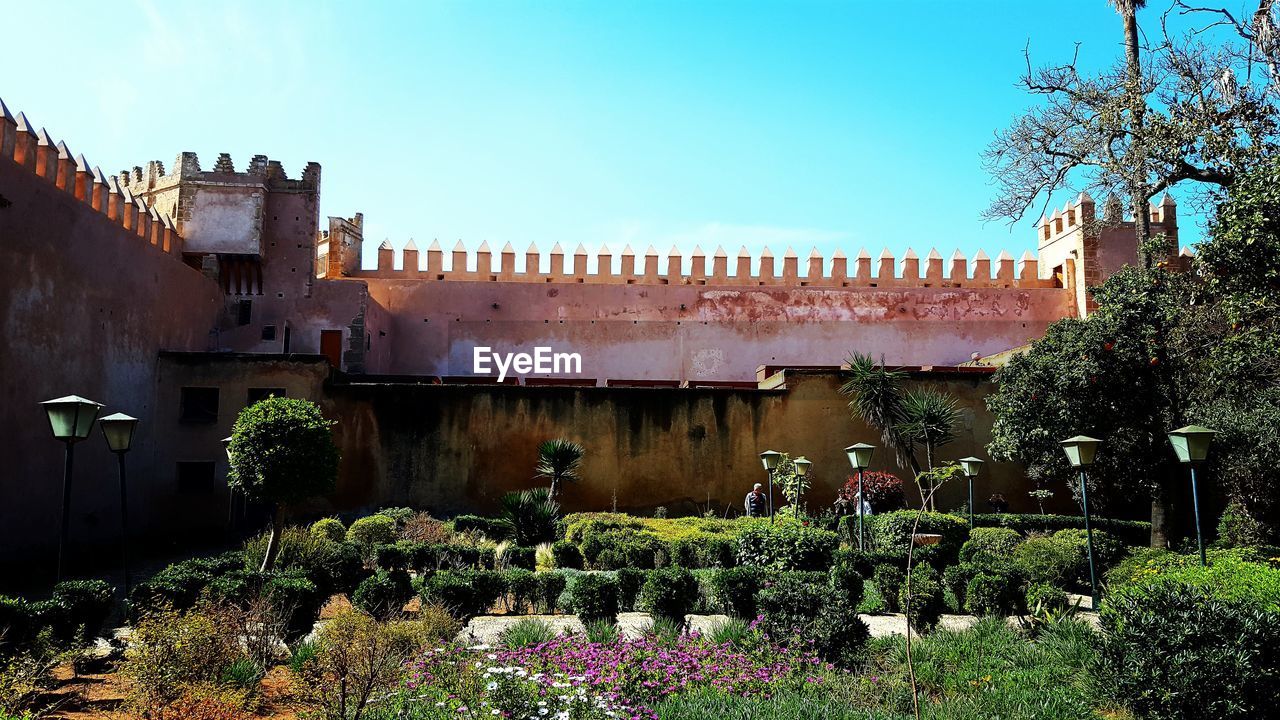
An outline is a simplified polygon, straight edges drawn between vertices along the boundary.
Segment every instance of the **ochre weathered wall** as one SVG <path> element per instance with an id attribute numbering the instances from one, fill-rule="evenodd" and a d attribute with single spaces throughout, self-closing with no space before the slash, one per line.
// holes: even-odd
<path id="1" fill-rule="evenodd" d="M 814 461 L 811 508 L 827 505 L 851 472 L 843 448 L 859 440 L 881 445 L 878 433 L 851 419 L 835 371 L 787 371 L 785 388 L 774 390 L 645 388 L 507 387 L 474 385 L 336 384 L 326 392 L 325 410 L 339 422 L 335 428 L 344 456 L 337 508 L 351 508 L 406 504 L 445 514 L 494 510 L 501 493 L 538 485 L 532 476 L 538 442 L 560 436 L 580 442 L 587 448 L 582 484 L 567 489 L 562 500 L 567 510 L 620 509 L 646 511 L 665 505 L 674 513 L 692 513 L 711 505 L 719 513 L 728 505 L 736 509 L 752 483 L 764 480 L 758 454 L 767 448 L 805 456 Z M 940 461 L 975 454 L 984 457 L 992 420 L 983 403 L 992 386 L 986 374 L 916 373 L 911 381 L 955 393 L 963 409 L 964 425 L 956 441 L 940 450 Z M 974 488 L 980 510 L 992 492 L 1003 492 L 1015 510 L 1033 510 L 1022 469 L 1014 464 L 989 463 Z M 964 503 L 964 488 L 957 484 L 939 493 L 938 507 L 949 510 Z M 877 453 L 873 468 L 906 476 L 883 449 Z"/>
<path id="2" fill-rule="evenodd" d="M 5 457 L 0 465 L 0 565 L 32 560 L 31 550 L 42 549 L 52 571 L 51 543 L 56 541 L 61 506 L 62 446 L 52 438 L 40 401 L 74 393 L 106 404 L 103 414 L 121 411 L 142 419 L 129 460 L 135 499 L 166 491 L 172 477 L 150 461 L 162 429 L 154 422 L 157 355 L 160 349 L 201 350 L 207 347 L 223 307 L 222 294 L 213 282 L 165 251 L 44 177 L 0 154 L 0 265 L 7 274 L 0 287 L 0 443 Z M 119 517 L 116 466 L 96 426 L 91 437 L 77 446 L 72 503 L 71 538 L 83 547 L 103 537 L 117 537 Z"/>

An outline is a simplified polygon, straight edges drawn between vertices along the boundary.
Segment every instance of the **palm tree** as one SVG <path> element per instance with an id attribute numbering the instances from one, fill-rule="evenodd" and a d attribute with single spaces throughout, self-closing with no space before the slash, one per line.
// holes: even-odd
<path id="1" fill-rule="evenodd" d="M 938 391 L 914 388 L 903 396 L 900 404 L 901 418 L 897 431 L 902 436 L 922 445 L 925 449 L 927 469 L 932 472 L 934 466 L 934 452 L 937 448 L 950 442 L 955 438 L 957 428 L 961 420 L 961 413 L 953 396 Z M 934 504 L 932 488 L 930 488 L 930 503 Z M 921 487 L 922 497 L 925 490 Z"/>
<path id="2" fill-rule="evenodd" d="M 549 480 L 549 500 L 554 501 L 562 483 L 580 481 L 580 467 L 585 451 L 583 445 L 564 439 L 545 440 L 538 448 L 539 456 L 534 475 L 539 478 Z"/>
<path id="3" fill-rule="evenodd" d="M 903 398 L 901 383 L 908 377 L 905 371 L 888 369 L 883 363 L 879 363 L 870 355 L 854 352 L 847 359 L 848 375 L 840 390 L 840 394 L 851 397 L 848 405 L 853 415 L 880 432 L 884 446 L 894 449 L 898 466 L 902 468 L 910 467 L 913 477 L 922 471 L 914 456 L 914 442 L 901 434 L 900 427 L 903 420 Z"/>

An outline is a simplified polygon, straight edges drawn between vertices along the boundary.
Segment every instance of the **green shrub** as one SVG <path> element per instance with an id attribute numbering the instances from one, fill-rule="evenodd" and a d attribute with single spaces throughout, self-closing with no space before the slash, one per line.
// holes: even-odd
<path id="1" fill-rule="evenodd" d="M 963 562 L 959 564 L 947 567 L 943 573 L 943 580 L 944 588 L 950 591 L 955 601 L 955 611 L 964 613 L 966 605 L 966 597 L 969 583 L 983 568 L 971 562 Z"/>
<path id="2" fill-rule="evenodd" d="M 583 555 L 577 546 L 570 542 L 561 540 L 553 543 L 551 548 L 554 559 L 556 568 L 582 569 L 584 565 Z"/>
<path id="3" fill-rule="evenodd" d="M 292 640 L 310 631 L 327 596 L 322 593 L 315 583 L 299 570 L 278 570 L 270 572 L 262 591 L 274 608 L 285 618 L 287 639 Z"/>
<path id="4" fill-rule="evenodd" d="M 873 578 L 879 595 L 884 603 L 887 612 L 895 613 L 900 611 L 899 599 L 905 578 L 905 571 L 894 564 L 882 564 L 875 567 Z"/>
<path id="5" fill-rule="evenodd" d="M 583 542 L 582 553 L 592 568 L 604 570 L 615 570 L 626 567 L 645 569 L 652 569 L 656 567 L 658 554 L 664 550 L 662 541 L 654 535 L 627 530 L 621 530 L 608 534 L 591 535 Z"/>
<path id="6" fill-rule="evenodd" d="M 476 569 L 491 570 L 496 567 L 496 548 L 490 545 L 472 545 L 461 543 L 442 543 L 416 546 L 414 565 L 420 572 L 439 570 L 459 570 Z"/>
<path id="7" fill-rule="evenodd" d="M 62 625 L 67 614 L 64 606 L 51 600 L 41 601 L 29 601 L 23 598 L 0 595 L 0 658 L 10 649 L 25 649 L 36 643 L 41 630 L 52 625 Z"/>
<path id="8" fill-rule="evenodd" d="M 869 550 L 861 551 L 850 548 L 838 549 L 833 555 L 833 564 L 847 565 L 853 568 L 865 578 L 871 578 L 877 566 L 884 564 L 894 565 L 904 570 L 907 563 L 907 554 L 905 550 Z"/>
<path id="9" fill-rule="evenodd" d="M 1254 517 L 1242 503 L 1232 500 L 1225 508 L 1218 522 L 1217 531 L 1219 543 L 1228 547 L 1244 547 L 1264 545 L 1271 539 L 1272 531 L 1267 525 Z"/>
<path id="10" fill-rule="evenodd" d="M 1055 611 L 1067 609 L 1069 602 L 1068 597 L 1065 591 L 1043 583 L 1036 583 L 1029 586 L 1025 594 L 1025 607 L 1028 612 L 1034 612 L 1038 609 L 1042 611 Z"/>
<path id="11" fill-rule="evenodd" d="M 68 638 L 79 636 L 89 641 L 98 636 L 109 613 L 113 602 L 114 588 L 103 580 L 85 580 L 83 581 L 63 581 L 54 586 L 52 600 L 65 608 L 65 628 L 56 634 Z"/>
<path id="12" fill-rule="evenodd" d="M 491 570 L 465 570 L 463 571 L 442 571 L 432 574 L 423 584 L 421 593 L 424 602 L 440 604 L 457 618 L 464 621 L 472 617 L 488 612 L 502 595 L 506 589 L 501 574 Z"/>
<path id="13" fill-rule="evenodd" d="M 1024 534 L 1037 533 L 1050 533 L 1065 529 L 1084 529 L 1084 516 L 1070 515 L 1052 515 L 1001 513 L 999 514 L 978 514 L 974 516 L 975 527 L 1004 527 L 1016 530 Z M 1144 546 L 1148 544 L 1151 527 L 1149 522 L 1130 521 L 1095 517 L 1090 518 L 1093 529 L 1106 531 L 1121 539 L 1126 545 Z"/>
<path id="14" fill-rule="evenodd" d="M 703 568 L 725 568 L 737 566 L 737 543 L 733 538 L 707 534 L 698 539 L 699 564 Z"/>
<path id="15" fill-rule="evenodd" d="M 396 519 L 383 514 L 375 514 L 355 520 L 347 530 L 347 539 L 361 547 L 371 554 L 375 546 L 393 543 L 396 539 Z"/>
<path id="16" fill-rule="evenodd" d="M 557 611 L 560 597 L 566 586 L 566 577 L 558 572 L 541 572 L 535 574 L 537 599 L 541 612 L 548 614 L 553 614 Z"/>
<path id="17" fill-rule="evenodd" d="M 1079 569 L 1084 562 L 1087 574 L 1087 560 L 1082 547 L 1072 542 L 1048 536 L 1041 536 L 1028 539 L 1015 550 L 1014 557 L 1015 564 L 1031 582 L 1048 584 L 1058 587 L 1065 587 L 1074 583 L 1079 573 Z"/>
<path id="18" fill-rule="evenodd" d="M 1094 529 L 1092 533 L 1094 558 L 1096 570 L 1100 579 L 1107 570 L 1121 562 L 1130 549 L 1114 535 L 1108 532 Z M 1078 587 L 1085 587 L 1089 584 L 1088 548 L 1086 532 L 1080 529 L 1064 529 L 1054 533 L 1052 537 L 1056 540 L 1070 544 L 1077 548 L 1080 560 L 1071 579 Z"/>
<path id="19" fill-rule="evenodd" d="M 504 548 L 500 563 L 509 569 L 514 568 L 519 568 L 533 571 L 536 566 L 536 547 L 528 547 L 513 545 L 509 545 Z"/>
<path id="20" fill-rule="evenodd" d="M 923 634 L 931 631 L 937 624 L 945 610 L 945 601 L 942 586 L 931 574 L 923 573 L 917 569 L 912 572 L 909 585 L 905 581 L 899 591 L 898 604 L 907 615 L 907 620 L 915 630 Z"/>
<path id="21" fill-rule="evenodd" d="M 353 605 L 378 619 L 385 620 L 399 614 L 412 595 L 412 589 L 409 575 L 403 570 L 380 570 L 360 583 L 352 597 Z"/>
<path id="22" fill-rule="evenodd" d="M 961 547 L 967 538 L 969 529 L 965 521 L 953 515 L 930 512 L 921 513 L 911 510 L 903 510 L 867 517 L 867 529 L 873 545 L 876 549 L 904 552 L 909 548 L 914 524 L 920 514 L 919 526 L 916 532 L 920 534 L 938 534 L 942 536 L 937 551 L 941 564 L 951 564 L 955 562 Z"/>
<path id="23" fill-rule="evenodd" d="M 185 610 L 193 607 L 203 591 L 216 576 L 208 567 L 192 561 L 184 561 L 166 567 L 148 579 L 135 585 L 131 592 L 131 611 L 137 614 L 143 614 L 164 607 L 176 610 Z"/>
<path id="24" fill-rule="evenodd" d="M 377 567 L 384 570 L 406 570 L 417 565 L 415 561 L 419 552 L 419 548 L 417 544 L 404 541 L 400 541 L 395 543 L 378 545 L 374 547 L 373 554 Z"/>
<path id="25" fill-rule="evenodd" d="M 861 602 L 864 592 L 864 583 L 863 576 L 850 565 L 835 564 L 830 571 L 828 583 L 833 595 L 838 601 L 852 608 L 856 608 Z"/>
<path id="26" fill-rule="evenodd" d="M 515 567 L 504 571 L 503 576 L 509 597 L 508 606 L 509 611 L 516 614 L 525 614 L 536 599 L 538 587 L 535 573 L 528 569 Z"/>
<path id="27" fill-rule="evenodd" d="M 396 523 L 397 528 L 403 527 L 417 512 L 410 507 L 389 507 L 380 509 L 376 514 L 390 518 Z"/>
<path id="28" fill-rule="evenodd" d="M 715 599 L 728 614 L 744 619 L 753 620 L 757 615 L 756 595 L 759 590 L 762 572 L 759 568 L 746 566 L 716 570 L 711 578 L 712 594 Z"/>
<path id="29" fill-rule="evenodd" d="M 1019 532 L 1010 528 L 994 527 L 976 527 L 970 533 L 969 538 L 961 547 L 959 556 L 960 562 L 972 562 L 986 558 L 1007 558 L 1011 556 L 1018 545 L 1022 542 L 1023 538 Z"/>
<path id="30" fill-rule="evenodd" d="M 742 521 L 746 527 L 738 534 L 737 564 L 772 568 L 776 570 L 828 570 L 832 561 L 832 556 L 838 545 L 838 538 L 835 533 L 791 519 L 780 519 L 775 524 L 764 520 L 752 520 Z"/>
<path id="31" fill-rule="evenodd" d="M 453 531 L 459 533 L 478 533 L 495 542 L 512 539 L 513 527 L 508 521 L 497 518 L 488 518 L 472 515 L 461 515 L 453 518 Z"/>
<path id="32" fill-rule="evenodd" d="M 819 573 L 783 572 L 764 581 L 756 597 L 758 612 L 762 617 L 759 627 L 769 636 L 780 642 L 793 635 L 804 632 L 816 618 L 830 598 L 824 577 Z"/>
<path id="33" fill-rule="evenodd" d="M 969 613 L 978 616 L 998 616 L 1002 617 L 1020 613 L 1025 597 L 1019 578 L 1015 574 L 984 571 L 980 571 L 971 578 L 966 587 L 964 606 Z"/>
<path id="34" fill-rule="evenodd" d="M 641 593 L 641 603 L 653 616 L 665 618 L 683 623 L 686 615 L 691 612 L 699 597 L 699 583 L 688 569 L 681 567 L 674 567 L 655 570 L 649 573 L 644 583 Z"/>
<path id="35" fill-rule="evenodd" d="M 630 612 L 636 610 L 637 600 L 646 580 L 646 571 L 633 568 L 625 567 L 615 571 L 614 576 L 618 584 L 618 602 L 620 611 Z"/>
<path id="36" fill-rule="evenodd" d="M 850 669 L 860 666 L 865 654 L 865 649 L 870 635 L 868 626 L 857 614 L 856 606 L 846 605 L 837 599 L 823 606 L 809 627 L 803 633 L 802 638 L 813 642 L 814 649 L 822 659 L 832 663 L 841 668 Z"/>
<path id="37" fill-rule="evenodd" d="M 699 549 L 698 545 L 692 538 L 682 538 L 666 544 L 668 565 L 690 569 L 700 568 Z"/>
<path id="38" fill-rule="evenodd" d="M 1274 596 L 1269 607 L 1255 598 L 1225 598 L 1205 572 L 1190 568 L 1165 574 L 1148 582 L 1133 584 L 1112 593 L 1103 603 L 1101 618 L 1103 634 L 1096 680 L 1115 697 L 1142 717 L 1238 719 L 1272 717 L 1280 701 L 1280 614 L 1274 608 Z"/>
<path id="39" fill-rule="evenodd" d="M 320 538 L 331 542 L 340 543 L 346 541 L 347 531 L 346 527 L 339 519 L 330 517 L 321 519 L 310 526 L 310 533 Z"/>
<path id="40" fill-rule="evenodd" d="M 1161 582 L 1179 582 L 1211 590 L 1216 597 L 1230 601 L 1243 601 L 1280 613 L 1280 570 L 1263 563 L 1250 560 L 1248 551 L 1232 550 L 1211 551 L 1208 555 L 1209 565 L 1201 569 L 1197 553 L 1185 555 L 1156 550 L 1151 550 L 1137 554 L 1119 566 L 1108 576 L 1113 593 L 1124 592 L 1130 587 L 1142 587 Z"/>
<path id="41" fill-rule="evenodd" d="M 584 623 L 599 621 L 615 622 L 618 610 L 618 585 L 615 579 L 596 573 L 588 573 L 576 577 L 569 589 L 575 610 L 580 620 Z"/>

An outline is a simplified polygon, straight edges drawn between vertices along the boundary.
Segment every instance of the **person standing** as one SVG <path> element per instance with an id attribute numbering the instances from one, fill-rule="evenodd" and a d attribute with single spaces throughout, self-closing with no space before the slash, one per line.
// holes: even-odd
<path id="1" fill-rule="evenodd" d="M 752 491 L 747 494 L 744 501 L 744 509 L 747 517 L 766 517 L 768 514 L 768 500 L 763 490 L 762 484 L 756 483 L 753 487 Z"/>

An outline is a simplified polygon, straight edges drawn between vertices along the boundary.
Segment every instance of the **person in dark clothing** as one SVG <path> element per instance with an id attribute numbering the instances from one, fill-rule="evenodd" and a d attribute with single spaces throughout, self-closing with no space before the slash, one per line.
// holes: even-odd
<path id="1" fill-rule="evenodd" d="M 744 502 L 744 508 L 745 512 L 748 517 L 764 517 L 768 516 L 768 499 L 763 491 L 761 483 L 757 483 L 753 486 L 753 490 L 746 495 Z"/>

